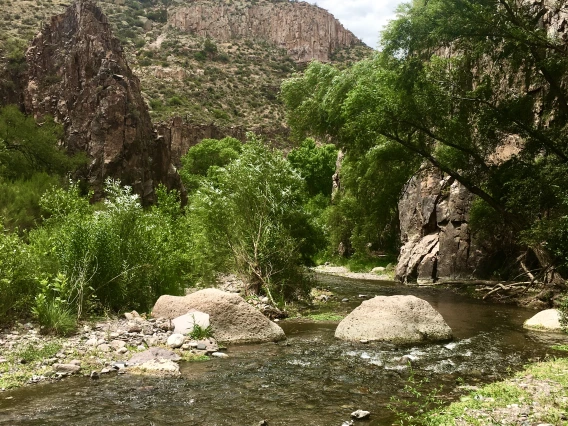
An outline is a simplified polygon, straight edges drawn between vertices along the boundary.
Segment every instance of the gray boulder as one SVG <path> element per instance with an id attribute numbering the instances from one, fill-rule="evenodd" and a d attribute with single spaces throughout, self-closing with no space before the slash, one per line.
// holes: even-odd
<path id="1" fill-rule="evenodd" d="M 529 329 L 539 331 L 545 331 L 560 332 L 562 331 L 562 327 L 560 323 L 560 312 L 556 309 L 548 309 L 538 313 L 529 319 L 525 321 L 523 327 Z"/>
<path id="2" fill-rule="evenodd" d="M 336 330 L 335 337 L 346 341 L 388 341 L 396 343 L 416 343 L 426 341 L 448 340 L 452 338 L 452 331 L 438 312 L 427 302 L 414 296 L 378 296 L 364 302 L 341 321 Z"/>
<path id="3" fill-rule="evenodd" d="M 130 365 L 139 364 L 143 364 L 147 362 L 152 360 L 157 361 L 167 360 L 172 361 L 178 361 L 182 358 L 179 355 L 163 348 L 153 347 L 145 351 L 134 354 L 130 359 L 129 362 Z"/>
<path id="4" fill-rule="evenodd" d="M 192 309 L 209 314 L 211 326 L 215 337 L 218 341 L 229 343 L 259 343 L 273 341 L 279 341 L 285 339 L 285 334 L 281 328 L 251 306 L 240 296 L 215 289 L 205 289 L 182 297 L 165 295 L 160 297 L 154 306 L 152 313 L 152 317 L 176 318 L 187 313 Z"/>

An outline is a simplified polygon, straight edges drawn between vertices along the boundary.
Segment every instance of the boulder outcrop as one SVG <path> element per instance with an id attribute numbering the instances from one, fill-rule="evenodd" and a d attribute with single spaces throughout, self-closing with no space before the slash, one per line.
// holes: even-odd
<path id="1" fill-rule="evenodd" d="M 481 253 L 477 249 L 468 224 L 470 207 L 473 200 L 472 194 L 458 182 L 436 170 L 430 169 L 413 177 L 409 182 L 399 202 L 399 215 L 401 231 L 402 246 L 395 273 L 396 278 L 404 282 L 416 282 L 420 284 L 428 284 L 438 281 L 471 278 L 481 257 Z"/>
<path id="2" fill-rule="evenodd" d="M 132 72 L 126 61 L 119 41 L 113 35 L 106 17 L 95 4 L 87 0 L 77 0 L 62 14 L 54 16 L 34 39 L 26 54 L 28 77 L 24 95 L 25 111 L 39 119 L 48 114 L 63 124 L 65 132 L 64 144 L 70 153 L 86 152 L 89 162 L 84 177 L 88 179 L 95 191 L 95 197 L 100 197 L 105 177 L 113 177 L 130 186 L 145 200 L 152 199 L 154 184 L 160 181 L 171 187 L 182 187 L 175 168 L 171 167 L 170 155 L 166 146 L 157 142 L 146 104 L 141 95 L 139 80 Z"/>
<path id="3" fill-rule="evenodd" d="M 252 307 L 240 296 L 215 289 L 205 289 L 185 296 L 173 296 L 165 295 L 160 297 L 154 306 L 152 312 L 153 317 L 175 318 L 184 315 L 190 311 L 195 310 L 209 314 L 211 326 L 215 337 L 218 341 L 229 343 L 257 343 L 284 340 L 285 335 L 281 327 L 271 321 L 257 310 Z"/>
<path id="4" fill-rule="evenodd" d="M 446 323 L 441 315 L 426 301 L 413 296 L 378 296 L 364 302 L 339 323 L 335 333 L 336 338 L 349 341 L 387 341 L 395 343 L 416 343 L 430 341 L 448 340 L 452 338 L 452 330 Z"/>
<path id="5" fill-rule="evenodd" d="M 305 2 L 274 2 L 263 0 L 252 2 L 214 2 L 210 0 L 197 0 L 176 8 L 169 12 L 168 23 L 174 27 L 200 36 L 213 38 L 219 41 L 227 42 L 237 38 L 260 39 L 285 49 L 296 62 L 308 62 L 312 60 L 329 61 L 331 54 L 338 48 L 354 46 L 362 43 L 354 34 L 349 31 L 327 11 Z"/>

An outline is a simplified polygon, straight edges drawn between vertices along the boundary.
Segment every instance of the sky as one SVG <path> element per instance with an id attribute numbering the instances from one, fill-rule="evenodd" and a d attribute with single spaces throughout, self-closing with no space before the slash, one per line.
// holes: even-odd
<path id="1" fill-rule="evenodd" d="M 343 26 L 351 31 L 370 47 L 377 48 L 379 36 L 379 32 L 387 22 L 395 17 L 395 11 L 398 5 L 404 2 L 400 0 L 305 0 L 309 3 L 316 4 L 332 13 L 343 25 Z"/>

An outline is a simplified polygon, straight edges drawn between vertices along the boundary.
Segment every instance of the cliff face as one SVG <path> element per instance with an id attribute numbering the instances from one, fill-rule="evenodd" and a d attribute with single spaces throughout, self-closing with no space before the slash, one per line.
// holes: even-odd
<path id="1" fill-rule="evenodd" d="M 112 34 L 107 20 L 99 8 L 89 1 L 79 0 L 68 8 L 63 14 L 52 17 L 50 21 L 35 38 L 27 52 L 28 79 L 24 94 L 25 110 L 37 118 L 47 114 L 51 115 L 64 125 L 66 147 L 71 152 L 85 152 L 90 160 L 85 174 L 95 191 L 95 197 L 101 197 L 103 181 L 107 177 L 119 178 L 123 184 L 129 185 L 146 200 L 151 200 L 155 181 L 163 181 L 171 187 L 179 186 L 179 179 L 169 163 L 169 153 L 164 151 L 164 146 L 156 141 L 149 113 L 141 95 L 139 82 L 130 69 L 125 59 L 119 41 Z"/>
<path id="2" fill-rule="evenodd" d="M 331 14 L 324 10 L 304 2 L 273 2 L 262 0 L 255 4 L 232 2 L 228 4 L 204 0 L 198 0 L 169 12 L 168 21 L 172 26 L 197 35 L 227 42 L 237 38 L 261 39 L 285 49 L 296 62 L 305 62 L 316 60 L 325 62 L 330 59 L 330 54 L 337 48 L 361 44 L 360 40 L 342 26 Z"/>
<path id="3" fill-rule="evenodd" d="M 427 284 L 442 280 L 466 279 L 471 278 L 482 256 L 476 248 L 468 225 L 469 211 L 473 197 L 464 187 L 452 178 L 444 177 L 439 171 L 432 169 L 423 172 L 410 180 L 399 202 L 399 214 L 403 247 L 401 251 L 396 269 L 396 276 L 400 281 Z"/>

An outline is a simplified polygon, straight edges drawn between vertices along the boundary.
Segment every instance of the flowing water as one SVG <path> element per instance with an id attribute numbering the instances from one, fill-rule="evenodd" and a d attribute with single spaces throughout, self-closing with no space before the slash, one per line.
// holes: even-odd
<path id="1" fill-rule="evenodd" d="M 350 300 L 333 308 L 345 314 L 361 303 L 360 296 L 412 294 L 427 300 L 439 311 L 453 330 L 456 338 L 451 342 L 401 347 L 381 343 L 355 344 L 335 340 L 333 335 L 337 323 L 315 323 L 302 320 L 288 320 L 280 322 L 288 337 L 285 343 L 228 347 L 230 358 L 182 364 L 180 378 L 156 378 L 126 374 L 93 381 L 87 378 L 74 378 L 53 384 L 41 384 L 0 394 L 0 425 L 256 425 L 265 418 L 269 425 L 341 425 L 356 408 L 371 411 L 372 417 L 363 425 L 391 425 L 397 416 L 387 408 L 393 396 L 408 401 L 404 388 L 410 374 L 430 380 L 425 390 L 443 386 L 441 395 L 450 400 L 458 398 L 458 385 L 476 385 L 499 379 L 522 367 L 527 361 L 557 353 L 548 347 L 555 343 L 567 343 L 563 335 L 529 332 L 522 329 L 523 321 L 533 315 L 532 311 L 512 306 L 489 304 L 437 288 L 412 288 L 385 282 L 358 281 L 321 275 L 319 284 Z"/>

